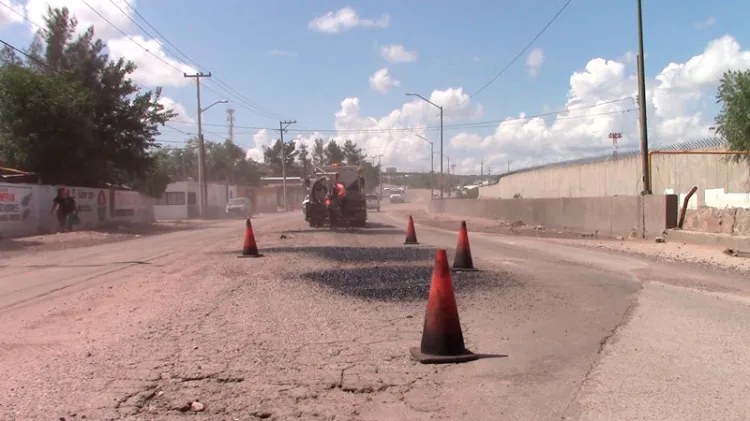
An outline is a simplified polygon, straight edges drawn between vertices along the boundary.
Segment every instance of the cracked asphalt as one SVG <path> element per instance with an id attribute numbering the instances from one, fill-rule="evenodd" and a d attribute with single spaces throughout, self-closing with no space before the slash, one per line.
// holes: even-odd
<path id="1" fill-rule="evenodd" d="M 457 233 L 416 225 L 420 246 L 403 246 L 405 218 L 388 212 L 373 214 L 369 228 L 338 232 L 309 229 L 298 212 L 256 217 L 252 223 L 263 258 L 237 259 L 245 230 L 242 220 L 223 221 L 201 228 L 109 244 L 0 257 L 4 275 L 0 283 L 0 420 L 179 420 L 187 416 L 201 420 L 574 420 L 741 420 L 748 412 L 750 373 L 747 280 L 740 275 L 653 261 L 637 256 L 549 243 L 542 239 L 470 233 L 474 262 L 481 272 L 453 274 L 466 347 L 489 357 L 461 365 L 429 366 L 411 362 L 408 349 L 419 344 L 435 248 L 447 248 L 451 260 Z"/>

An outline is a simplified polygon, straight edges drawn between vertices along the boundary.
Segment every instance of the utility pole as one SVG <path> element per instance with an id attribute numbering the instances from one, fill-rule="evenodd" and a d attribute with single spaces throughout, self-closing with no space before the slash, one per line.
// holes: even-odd
<path id="1" fill-rule="evenodd" d="M 235 109 L 231 108 L 230 107 L 227 111 L 228 133 L 228 137 L 229 141 L 233 143 L 234 141 L 234 135 L 235 113 Z"/>
<path id="2" fill-rule="evenodd" d="M 442 158 L 444 150 L 443 146 L 444 124 L 443 125 L 444 117 L 443 107 L 436 104 L 424 97 L 418 94 L 414 93 L 406 93 L 405 96 L 414 96 L 419 98 L 433 106 L 439 109 L 440 113 L 440 153 Z M 441 186 L 440 193 L 440 197 L 442 200 L 444 196 L 443 179 L 444 169 L 443 165 L 443 161 L 441 158 L 440 162 Z"/>
<path id="3" fill-rule="evenodd" d="M 480 164 L 480 177 L 483 177 L 483 159 Z"/>
<path id="4" fill-rule="evenodd" d="M 509 159 L 507 162 L 507 170 L 508 174 L 510 172 L 510 168 L 511 162 Z"/>
<path id="5" fill-rule="evenodd" d="M 282 184 L 283 196 L 284 210 L 286 213 L 289 209 L 288 207 L 286 183 L 286 166 L 285 145 L 284 141 L 283 136 L 284 131 L 286 131 L 287 127 L 292 124 L 296 124 L 296 120 L 294 121 L 279 121 L 280 133 L 281 150 L 282 176 Z"/>
<path id="6" fill-rule="evenodd" d="M 644 57 L 643 29 L 642 14 L 642 0 L 636 0 L 637 4 L 638 46 L 638 55 L 637 62 L 639 111 L 640 127 L 640 144 L 642 162 L 643 186 L 642 194 L 647 195 L 652 194 L 650 187 L 650 174 L 648 164 L 648 154 L 649 150 L 648 145 L 647 115 L 646 102 L 645 72 Z"/>
<path id="7" fill-rule="evenodd" d="M 200 82 L 201 78 L 210 78 L 212 73 L 205 74 L 201 72 L 193 75 L 184 74 L 184 78 L 195 78 L 196 82 L 197 96 L 197 113 L 198 135 L 198 146 L 199 150 L 198 163 L 198 174 L 200 190 L 199 200 L 200 217 L 207 218 L 207 186 L 205 162 L 205 149 L 202 128 L 202 116 L 200 86 Z"/>

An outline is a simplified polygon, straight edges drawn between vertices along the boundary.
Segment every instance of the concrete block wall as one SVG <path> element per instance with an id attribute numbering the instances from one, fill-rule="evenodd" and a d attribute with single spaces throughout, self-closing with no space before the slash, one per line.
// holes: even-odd
<path id="1" fill-rule="evenodd" d="M 572 165 L 548 167 L 502 176 L 497 184 L 480 189 L 480 197 L 509 199 L 519 194 L 523 199 L 537 198 L 584 197 L 611 196 L 638 196 L 642 190 L 640 155 L 622 159 Z M 750 193 L 750 167 L 745 163 L 735 163 L 727 161 L 727 155 L 663 155 L 655 154 L 652 158 L 652 189 L 654 193 L 661 194 L 668 190 L 675 194 L 687 194 L 693 186 L 698 186 L 697 207 L 707 206 L 705 190 L 724 189 L 724 194 L 742 195 Z"/>
<path id="2" fill-rule="evenodd" d="M 428 209 L 433 212 L 510 221 L 519 219 L 528 225 L 542 225 L 549 228 L 564 229 L 576 232 L 598 233 L 604 236 L 628 235 L 633 231 L 651 237 L 660 235 L 665 229 L 674 228 L 677 223 L 677 195 L 653 195 L 651 196 L 620 196 L 576 198 L 518 199 L 488 199 L 466 200 L 454 199 L 436 200 L 428 202 Z"/>
<path id="3" fill-rule="evenodd" d="M 750 209 L 732 208 L 719 209 L 715 208 L 702 208 L 688 210 L 683 227 L 684 230 L 694 231 L 707 233 L 724 234 L 739 236 L 750 236 Z"/>

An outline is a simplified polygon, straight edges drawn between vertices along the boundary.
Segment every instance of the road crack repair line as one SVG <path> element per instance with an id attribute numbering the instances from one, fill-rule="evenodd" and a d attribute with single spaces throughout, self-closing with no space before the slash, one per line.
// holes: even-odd
<path id="1" fill-rule="evenodd" d="M 623 328 L 631 321 L 634 313 L 638 306 L 638 300 L 645 284 L 641 282 L 637 291 L 635 291 L 630 299 L 630 301 L 618 323 L 604 336 L 600 340 L 598 348 L 593 358 L 582 379 L 576 388 L 571 399 L 566 405 L 561 413 L 560 418 L 562 420 L 575 419 L 568 416 L 575 404 L 579 401 L 584 387 L 587 382 L 601 362 L 604 351 L 606 348 Z"/>

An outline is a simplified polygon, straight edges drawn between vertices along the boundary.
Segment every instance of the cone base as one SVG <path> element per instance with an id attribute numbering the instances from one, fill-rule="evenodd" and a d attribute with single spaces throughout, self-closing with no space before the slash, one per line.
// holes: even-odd
<path id="1" fill-rule="evenodd" d="M 259 253 L 258 254 L 252 255 L 242 255 L 236 256 L 239 258 L 256 258 L 263 257 L 264 255 Z"/>
<path id="2" fill-rule="evenodd" d="M 457 355 L 448 355 L 450 356 L 423 354 L 420 347 L 410 348 L 410 353 L 413 359 L 423 364 L 442 364 L 461 363 L 479 360 L 479 355 L 475 354 L 470 351 L 465 349 L 463 354 Z"/>
<path id="3" fill-rule="evenodd" d="M 474 272 L 479 271 L 478 269 L 474 268 L 454 268 L 450 269 L 455 272 Z"/>
<path id="4" fill-rule="evenodd" d="M 419 245 L 419 242 L 415 241 L 406 241 L 405 240 L 404 245 Z"/>

